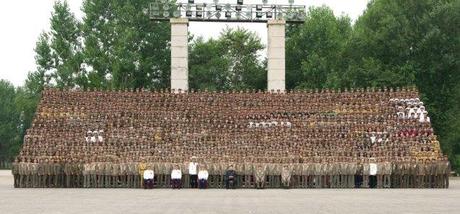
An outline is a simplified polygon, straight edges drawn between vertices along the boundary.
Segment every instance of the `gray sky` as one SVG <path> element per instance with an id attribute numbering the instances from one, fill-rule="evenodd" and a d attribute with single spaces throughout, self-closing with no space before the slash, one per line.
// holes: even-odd
<path id="1" fill-rule="evenodd" d="M 2 30 L 0 34 L 0 79 L 7 79 L 16 86 L 23 85 L 29 71 L 35 70 L 34 50 L 35 44 L 40 33 L 49 29 L 49 22 L 54 0 L 6 0 L 0 2 L 0 26 Z M 354 20 L 362 14 L 369 0 L 296 0 L 295 4 L 304 4 L 308 6 L 317 6 L 326 5 L 330 7 L 334 10 L 335 15 L 345 14 L 349 16 Z M 227 25 L 231 27 L 241 26 L 256 32 L 265 44 L 267 39 L 266 25 L 259 23 L 240 24 L 232 23 L 228 24 L 222 23 L 200 23 L 194 22 L 190 24 L 190 32 L 195 35 L 205 37 L 203 38 L 217 37 L 222 29 Z M 73 12 L 77 17 L 81 19 L 82 15 L 80 8 L 83 0 L 67 0 Z M 286 4 L 289 0 L 269 0 L 269 3 L 276 4 Z M 259 3 L 263 0 L 245 0 L 245 3 Z M 223 3 L 230 2 L 236 2 L 236 0 L 219 0 Z M 194 2 L 213 2 L 210 0 L 197 0 Z M 178 0 L 181 2 L 186 2 L 186 0 Z"/>

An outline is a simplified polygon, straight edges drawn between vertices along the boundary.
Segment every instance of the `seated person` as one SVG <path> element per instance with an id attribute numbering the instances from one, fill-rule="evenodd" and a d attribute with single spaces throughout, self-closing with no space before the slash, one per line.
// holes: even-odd
<path id="1" fill-rule="evenodd" d="M 180 189 L 181 187 L 181 183 L 182 173 L 178 165 L 175 165 L 171 173 L 171 177 L 172 187 L 174 189 Z"/>
<path id="2" fill-rule="evenodd" d="M 232 165 L 231 164 L 227 170 L 226 169 L 225 177 L 225 181 L 226 189 L 235 189 L 236 187 L 236 174 L 235 170 L 234 170 Z"/>
<path id="3" fill-rule="evenodd" d="M 201 169 L 203 170 L 199 170 L 198 175 L 199 183 L 199 187 L 200 189 L 204 189 L 207 188 L 208 184 L 208 177 L 209 175 L 207 170 L 205 169 Z"/>
<path id="4" fill-rule="evenodd" d="M 151 189 L 153 188 L 154 178 L 154 171 L 149 169 L 150 170 L 145 170 L 143 174 L 144 184 L 144 189 Z"/>

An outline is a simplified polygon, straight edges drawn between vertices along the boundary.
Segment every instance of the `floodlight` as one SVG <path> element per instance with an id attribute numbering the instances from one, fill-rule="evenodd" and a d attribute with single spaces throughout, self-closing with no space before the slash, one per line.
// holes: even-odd
<path id="1" fill-rule="evenodd" d="M 237 11 L 241 11 L 242 10 L 242 6 L 241 5 L 237 5 L 236 8 Z"/>
<path id="2" fill-rule="evenodd" d="M 216 5 L 216 11 L 221 11 L 222 9 L 222 5 Z"/>
<path id="3" fill-rule="evenodd" d="M 236 18 L 239 19 L 240 19 L 241 15 L 241 12 L 236 12 Z"/>
<path id="4" fill-rule="evenodd" d="M 256 15 L 257 18 L 262 18 L 263 14 L 262 12 L 257 12 Z"/>
<path id="5" fill-rule="evenodd" d="M 266 15 L 267 18 L 272 18 L 273 17 L 273 13 L 271 12 L 267 12 Z"/>
<path id="6" fill-rule="evenodd" d="M 169 10 L 170 8 L 168 4 L 164 4 L 166 5 L 163 5 L 163 10 Z"/>
<path id="7" fill-rule="evenodd" d="M 261 11 L 262 9 L 262 5 L 256 5 L 256 9 L 257 11 Z"/>
<path id="8" fill-rule="evenodd" d="M 239 5 L 243 5 L 243 0 L 237 0 L 237 4 Z"/>
<path id="9" fill-rule="evenodd" d="M 196 11 L 196 17 L 203 17 L 203 12 L 201 11 Z"/>
<path id="10" fill-rule="evenodd" d="M 231 12 L 230 11 L 226 11 L 225 14 L 226 19 L 227 18 L 231 18 Z"/>
<path id="11" fill-rule="evenodd" d="M 186 12 L 186 16 L 188 17 L 192 17 L 192 11 L 188 10 Z"/>
<path id="12" fill-rule="evenodd" d="M 190 4 L 194 4 L 194 0 L 188 0 L 189 5 Z"/>
<path id="13" fill-rule="evenodd" d="M 163 13 L 163 17 L 168 18 L 170 15 L 171 14 L 167 11 L 164 11 Z"/>
<path id="14" fill-rule="evenodd" d="M 251 11 L 247 11 L 246 14 L 246 15 L 248 18 L 252 18 L 252 12 Z"/>
<path id="15" fill-rule="evenodd" d="M 203 10 L 203 5 L 201 4 L 197 4 L 196 7 L 197 12 L 199 10 Z"/>

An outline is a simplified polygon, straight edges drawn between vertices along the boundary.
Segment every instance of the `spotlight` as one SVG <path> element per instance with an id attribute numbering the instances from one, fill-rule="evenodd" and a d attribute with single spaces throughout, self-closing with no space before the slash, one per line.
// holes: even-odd
<path id="1" fill-rule="evenodd" d="M 170 15 L 171 14 L 167 11 L 164 11 L 163 13 L 163 17 L 168 18 Z"/>
<path id="2" fill-rule="evenodd" d="M 203 5 L 201 4 L 197 4 L 196 6 L 196 10 L 198 11 L 201 10 L 199 11 L 203 10 Z"/>
<path id="3" fill-rule="evenodd" d="M 188 0 L 189 5 L 190 4 L 194 4 L 194 0 Z"/>
<path id="4" fill-rule="evenodd" d="M 256 15 L 257 18 L 262 18 L 263 14 L 262 12 L 257 12 Z"/>
<path id="5" fill-rule="evenodd" d="M 166 5 L 163 5 L 163 10 L 169 10 L 170 8 L 168 4 L 164 4 Z"/>
<path id="6" fill-rule="evenodd" d="M 225 14 L 226 19 L 227 18 L 231 18 L 231 12 L 230 11 L 226 11 Z"/>
<path id="7" fill-rule="evenodd" d="M 262 9 L 262 5 L 256 5 L 256 9 L 257 11 L 261 11 Z"/>
<path id="8" fill-rule="evenodd" d="M 263 3 L 264 5 L 268 3 L 268 0 L 263 0 Z"/>
<path id="9" fill-rule="evenodd" d="M 186 12 L 186 16 L 188 17 L 192 17 L 192 11 L 188 10 Z"/>
<path id="10" fill-rule="evenodd" d="M 237 11 L 241 11 L 242 10 L 242 6 L 241 5 L 237 5 L 236 8 Z"/>
<path id="11" fill-rule="evenodd" d="M 289 0 L 289 4 L 294 4 L 294 0 Z"/>
<path id="12" fill-rule="evenodd" d="M 241 18 L 241 12 L 236 12 L 236 18 L 239 19 Z"/>
<path id="13" fill-rule="evenodd" d="M 216 5 L 215 8 L 216 6 L 216 11 L 221 11 L 222 9 L 222 5 Z"/>
<path id="14" fill-rule="evenodd" d="M 220 3 L 219 2 L 219 0 L 214 0 L 213 2 L 216 4 Z"/>
<path id="15" fill-rule="evenodd" d="M 203 17 L 203 12 L 201 11 L 196 11 L 196 17 L 201 17 L 199 18 Z"/>
<path id="16" fill-rule="evenodd" d="M 237 0 L 237 4 L 239 5 L 243 5 L 243 0 Z"/>
<path id="17" fill-rule="evenodd" d="M 267 12 L 266 15 L 267 18 L 271 19 L 273 17 L 273 13 L 271 12 Z"/>
<path id="18" fill-rule="evenodd" d="M 228 2 L 226 5 L 225 3 L 225 8 L 226 10 L 230 10 L 231 8 L 231 6 Z"/>

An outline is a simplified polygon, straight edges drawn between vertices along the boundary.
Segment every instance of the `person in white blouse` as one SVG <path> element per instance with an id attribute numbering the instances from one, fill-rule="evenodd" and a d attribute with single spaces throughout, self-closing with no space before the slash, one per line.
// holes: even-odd
<path id="1" fill-rule="evenodd" d="M 208 180 L 209 174 L 207 170 L 206 171 L 206 167 L 202 167 L 204 168 L 202 170 L 200 166 L 200 169 L 198 173 L 199 187 L 201 189 L 206 189 L 208 185 Z"/>
<path id="2" fill-rule="evenodd" d="M 154 178 L 154 171 L 150 169 L 146 170 L 145 169 L 143 175 L 144 183 L 144 189 L 151 189 L 153 188 Z"/>
<path id="3" fill-rule="evenodd" d="M 198 163 L 196 162 L 196 158 L 194 155 L 191 160 L 191 161 L 188 166 L 188 170 L 190 178 L 190 188 L 197 188 L 198 186 L 198 175 L 197 177 L 198 169 Z"/>
<path id="4" fill-rule="evenodd" d="M 172 187 L 174 189 L 180 189 L 181 187 L 182 172 L 181 171 L 178 165 L 175 165 L 171 173 L 171 177 Z"/>

